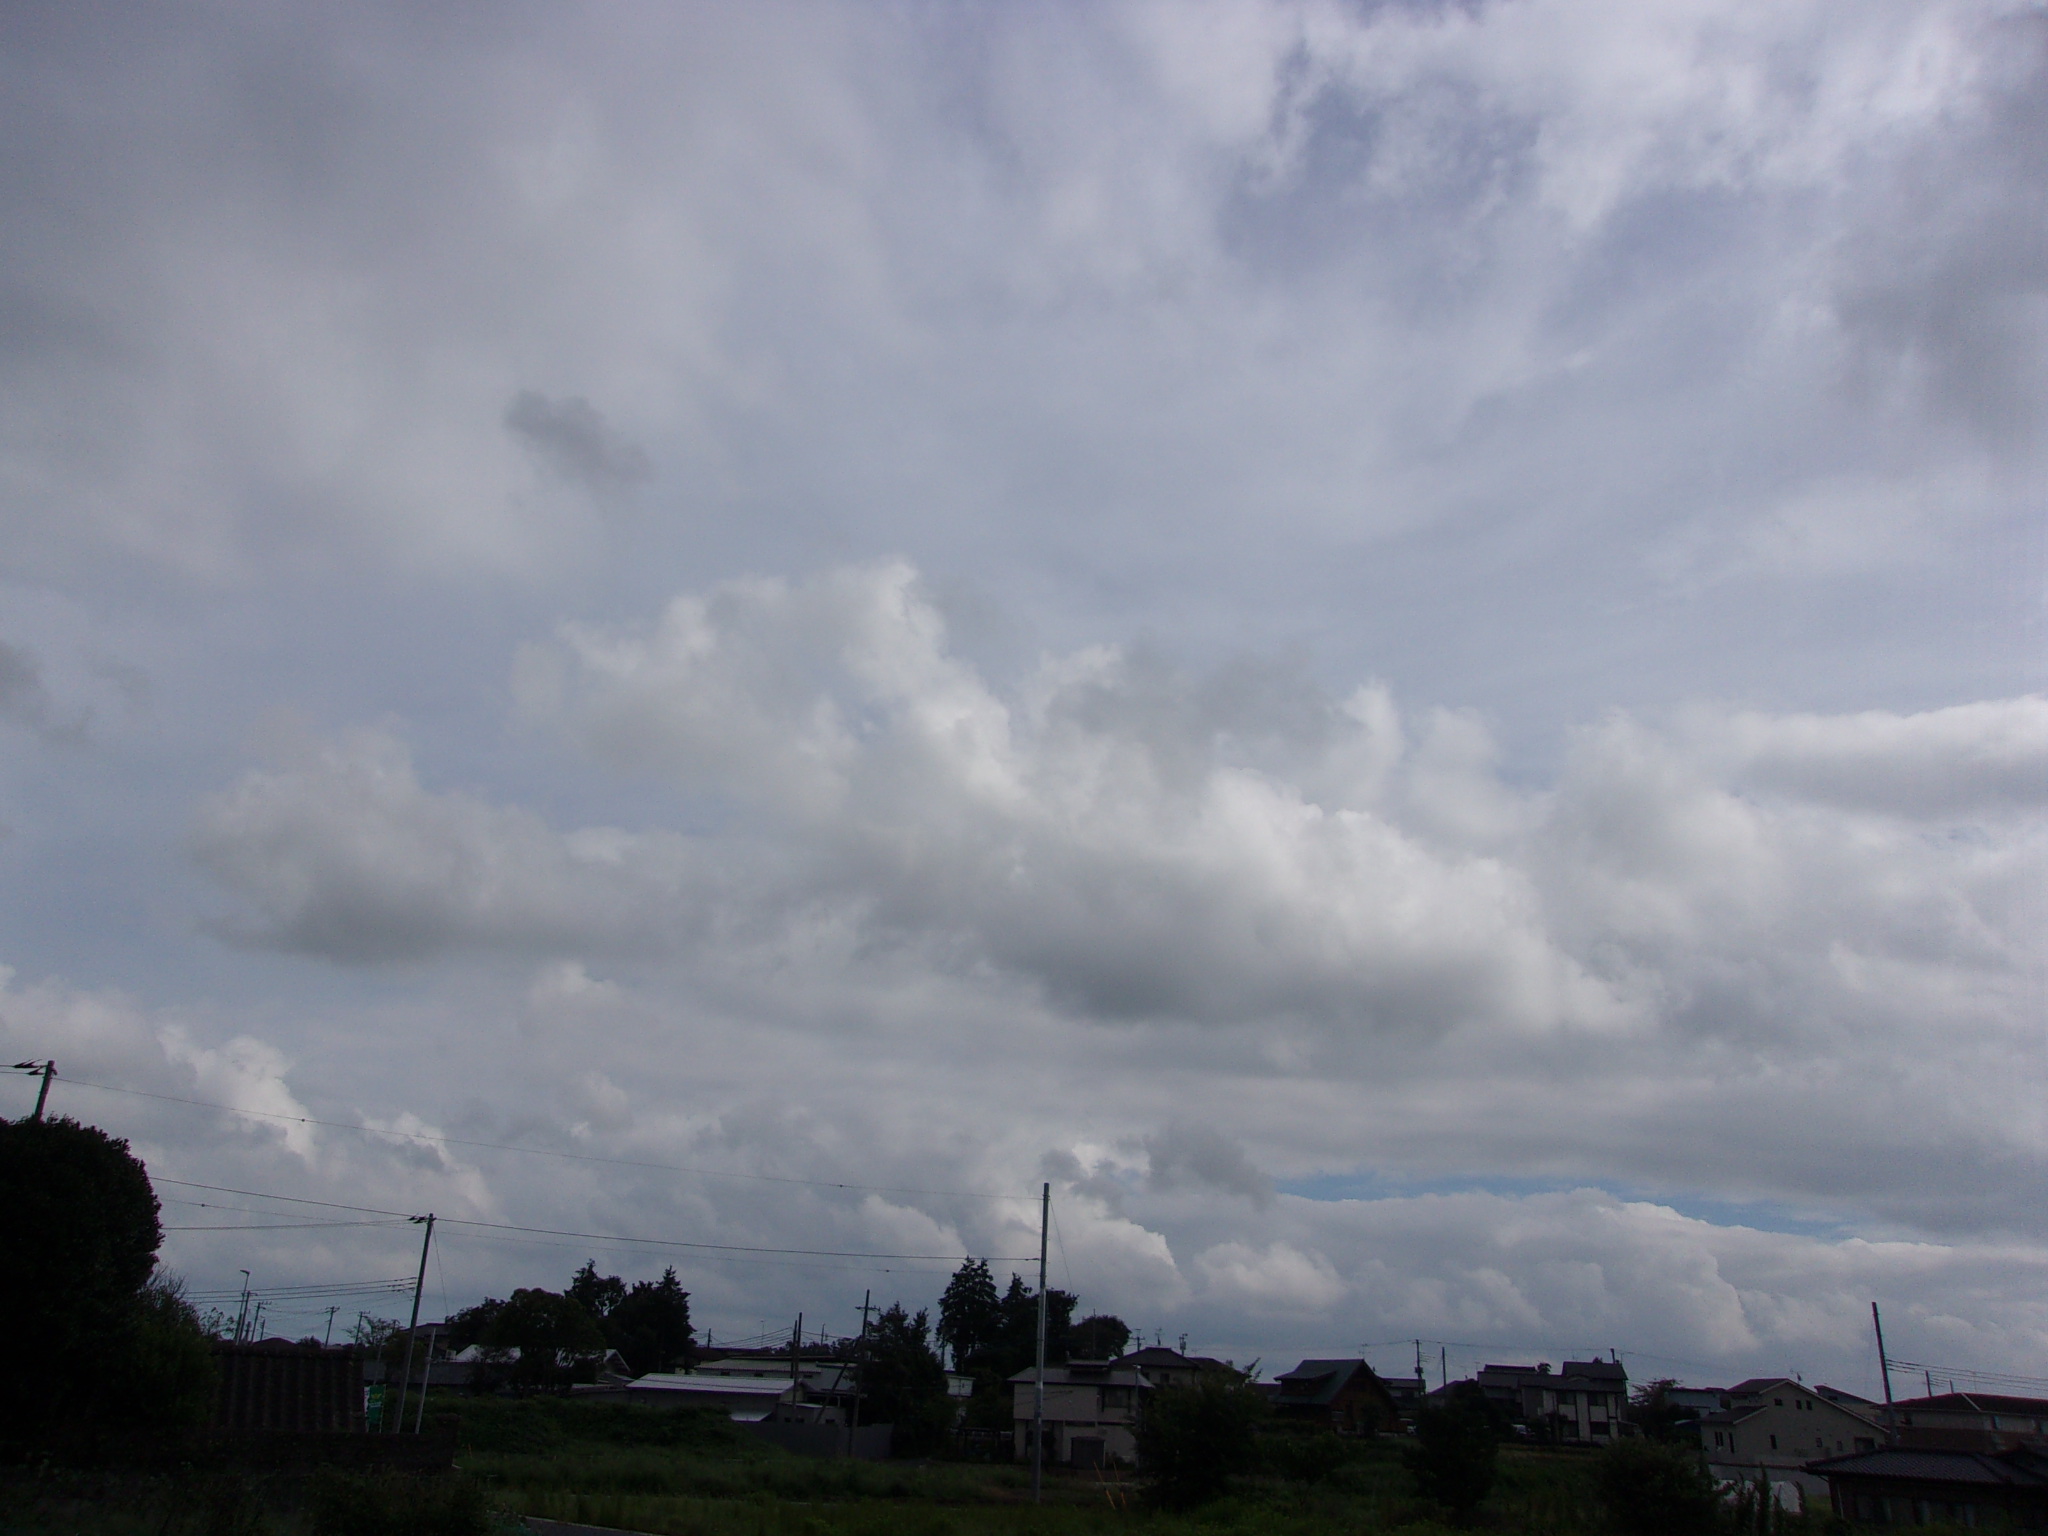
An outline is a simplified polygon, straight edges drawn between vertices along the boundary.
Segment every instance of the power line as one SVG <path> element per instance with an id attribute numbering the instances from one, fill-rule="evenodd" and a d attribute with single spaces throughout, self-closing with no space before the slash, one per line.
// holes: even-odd
<path id="1" fill-rule="evenodd" d="M 66 1085 L 205 1108 L 251 1118 L 314 1126 L 368 1136 L 382 1136 L 417 1142 L 513 1152 L 589 1163 L 681 1173 L 702 1177 L 776 1183 L 859 1192 L 981 1199 L 1000 1201 L 1035 1201 L 1038 1196 L 976 1191 L 887 1186 L 711 1169 L 537 1147 L 333 1122 L 313 1117 L 255 1110 L 217 1102 L 68 1078 Z"/>
<path id="2" fill-rule="evenodd" d="M 2040 1389 L 2048 1388 L 2048 1378 L 2027 1376 L 2010 1373 L 1973 1370 L 1888 1357 L 1885 1364 L 1894 1370 L 1921 1372 L 1934 1377 L 2011 1386 L 2022 1386 Z"/>
<path id="3" fill-rule="evenodd" d="M 312 1222 L 245 1224 L 168 1225 L 159 1227 L 164 1232 L 253 1231 L 278 1231 L 347 1228 L 391 1227 L 398 1225 L 390 1221 L 335 1221 L 331 1222 Z"/>
<path id="4" fill-rule="evenodd" d="M 708 1243 L 694 1241 L 592 1233 L 441 1216 L 442 1225 L 651 1248 L 672 1248 L 716 1254 L 738 1254 L 790 1257 L 952 1262 L 960 1257 L 956 1254 L 880 1253 L 846 1250 L 823 1250 Z M 199 1183 L 194 1181 L 158 1179 L 174 1186 L 291 1202 L 399 1219 L 411 1219 L 409 1213 Z M 991 1256 L 996 1262 L 1022 1263 L 1028 1260 L 1014 1256 Z"/>

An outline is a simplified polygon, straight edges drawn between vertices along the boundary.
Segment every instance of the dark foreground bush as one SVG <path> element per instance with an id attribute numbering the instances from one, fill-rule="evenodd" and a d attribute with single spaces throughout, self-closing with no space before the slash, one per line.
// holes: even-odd
<path id="1" fill-rule="evenodd" d="M 492 1513 L 480 1485 L 468 1477 L 435 1478 L 386 1473 L 365 1474 L 325 1471 L 315 1474 L 307 1484 L 306 1509 L 313 1536 L 488 1536 L 493 1529 Z"/>
<path id="2" fill-rule="evenodd" d="M 1493 1487 L 1499 1443 L 1496 1416 L 1487 1401 L 1476 1391 L 1454 1395 L 1445 1406 L 1426 1408 L 1417 1414 L 1415 1441 L 1404 1457 L 1422 1495 L 1444 1506 L 1458 1523 L 1466 1524 Z"/>
<path id="3" fill-rule="evenodd" d="M 1624 1439 L 1613 1442 L 1600 1453 L 1596 1484 L 1611 1527 L 1622 1536 L 1704 1536 L 1715 1529 L 1719 1511 L 1719 1496 L 1697 1449 L 1639 1439 Z"/>
<path id="4" fill-rule="evenodd" d="M 1252 1468 L 1258 1457 L 1257 1429 L 1267 1407 L 1248 1382 L 1231 1373 L 1213 1370 L 1190 1384 L 1164 1388 L 1151 1397 L 1136 1435 L 1139 1469 L 1155 1498 L 1172 1507 L 1186 1507 L 1222 1496 L 1232 1475 Z"/>

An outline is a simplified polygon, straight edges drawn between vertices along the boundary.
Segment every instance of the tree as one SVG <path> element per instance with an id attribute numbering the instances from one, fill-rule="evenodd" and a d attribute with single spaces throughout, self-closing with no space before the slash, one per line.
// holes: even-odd
<path id="1" fill-rule="evenodd" d="M 1135 1435 L 1139 1467 L 1157 1499 L 1173 1507 L 1188 1507 L 1223 1495 L 1231 1475 L 1249 1468 L 1257 1456 L 1257 1429 L 1268 1409 L 1249 1380 L 1232 1371 L 1205 1371 L 1192 1382 L 1161 1389 L 1150 1396 Z"/>
<path id="2" fill-rule="evenodd" d="M 1719 1506 L 1717 1491 L 1697 1449 L 1630 1438 L 1614 1441 L 1600 1453 L 1597 1482 L 1612 1528 L 1624 1536 L 1702 1536 L 1715 1529 Z"/>
<path id="3" fill-rule="evenodd" d="M 856 1348 L 864 1421 L 893 1423 L 892 1451 L 897 1455 L 922 1453 L 935 1448 L 949 1427 L 952 1414 L 944 1366 L 931 1344 L 929 1317 L 922 1308 L 913 1316 L 894 1303 L 871 1321 Z"/>
<path id="4" fill-rule="evenodd" d="M 956 1371 L 972 1371 L 974 1361 L 998 1338 L 1002 1325 L 1001 1301 L 986 1260 L 969 1259 L 954 1273 L 938 1303 L 937 1341 L 951 1351 Z"/>
<path id="5" fill-rule="evenodd" d="M 161 1233 L 158 1204 L 145 1169 L 122 1140 L 68 1118 L 0 1122 L 0 1307 L 14 1328 L 7 1371 L 0 1373 L 0 1437 L 22 1442 L 67 1435 L 86 1426 L 189 1423 L 209 1407 L 212 1369 L 198 1321 L 170 1281 L 151 1287 Z M 140 1362 L 162 1390 L 153 1397 L 135 1393 L 131 1368 Z"/>
<path id="6" fill-rule="evenodd" d="M 1658 1442 L 1669 1442 L 1676 1437 L 1676 1427 L 1680 1422 L 1697 1417 L 1697 1412 L 1671 1401 L 1670 1393 L 1676 1382 L 1668 1377 L 1640 1384 L 1631 1391 L 1626 1417 L 1644 1438 Z"/>
<path id="7" fill-rule="evenodd" d="M 1494 1478 L 1499 1436 L 1495 1410 L 1475 1383 L 1460 1383 L 1443 1406 L 1423 1408 L 1417 1415 L 1414 1441 L 1404 1456 L 1422 1494 L 1445 1506 L 1459 1524 L 1466 1524 L 1490 1491 Z"/>
<path id="8" fill-rule="evenodd" d="M 566 1294 L 576 1300 L 592 1318 L 601 1322 L 626 1298 L 627 1288 L 619 1276 L 598 1277 L 594 1260 L 589 1260 L 574 1276 Z"/>
<path id="9" fill-rule="evenodd" d="M 1068 1329 L 1066 1341 L 1069 1358 L 1083 1360 L 1111 1360 L 1124 1353 L 1131 1336 L 1131 1330 L 1121 1319 L 1112 1315 L 1096 1314 L 1080 1320 Z"/>
<path id="10" fill-rule="evenodd" d="M 1005 1379 L 1036 1363 L 1038 1316 L 1038 1294 L 1013 1273 L 1009 1287 L 999 1302 L 1000 1324 L 998 1336 L 989 1350 L 996 1372 Z M 1047 1334 L 1046 1357 L 1049 1363 L 1061 1363 L 1067 1359 L 1071 1317 L 1079 1298 L 1056 1288 L 1047 1288 Z"/>
<path id="11" fill-rule="evenodd" d="M 601 1326 L 611 1347 L 617 1349 L 636 1374 L 687 1368 L 694 1355 L 694 1330 L 690 1321 L 689 1293 L 682 1289 L 673 1267 L 669 1267 L 658 1282 L 638 1281 L 604 1314 Z"/>
<path id="12" fill-rule="evenodd" d="M 498 1311 L 483 1342 L 492 1349 L 520 1351 L 510 1368 L 510 1380 L 517 1386 L 529 1389 L 565 1390 L 574 1374 L 575 1358 L 600 1352 L 606 1347 L 603 1333 L 584 1307 L 572 1297 L 537 1289 L 517 1289 Z"/>

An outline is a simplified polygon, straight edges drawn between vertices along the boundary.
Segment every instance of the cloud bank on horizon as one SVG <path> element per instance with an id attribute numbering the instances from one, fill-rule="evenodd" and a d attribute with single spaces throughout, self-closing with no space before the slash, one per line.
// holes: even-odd
<path id="1" fill-rule="evenodd" d="M 2034 4 L 1235 4 L 1054 13 L 780 8 L 309 14 L 252 4 L 97 24 L 89 8 L 22 9 L 3 22 L 7 319 L 0 327 L 0 1044 L 59 1061 L 62 1105 L 122 1131 L 168 1178 L 619 1239 L 449 1227 L 444 1300 L 564 1277 L 593 1248 L 622 1268 L 678 1262 L 710 1327 L 731 1337 L 871 1287 L 928 1302 L 946 1264 L 721 1259 L 651 1240 L 921 1254 L 1029 1252 L 1036 1180 L 1058 1189 L 1061 1281 L 1134 1322 L 1246 1359 L 1426 1335 L 1497 1353 L 1631 1349 L 1640 1375 L 1799 1369 L 1874 1390 L 1863 1327 L 1877 1297 L 1917 1358 L 2048 1376 L 2043 907 L 2048 731 L 2041 653 L 2048 17 Z M 398 1272 L 402 1231 L 176 1232 L 173 1260 L 206 1282 L 252 1267 L 279 1283 Z"/>

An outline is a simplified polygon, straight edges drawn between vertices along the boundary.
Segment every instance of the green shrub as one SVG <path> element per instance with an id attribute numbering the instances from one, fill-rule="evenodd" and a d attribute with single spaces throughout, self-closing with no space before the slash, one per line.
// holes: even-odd
<path id="1" fill-rule="evenodd" d="M 1696 1447 L 1624 1438 L 1609 1445 L 1599 1455 L 1597 1487 L 1610 1524 L 1623 1536 L 1703 1536 L 1714 1529 L 1719 1515 L 1719 1496 Z"/>
<path id="2" fill-rule="evenodd" d="M 1459 1524 L 1467 1523 L 1493 1487 L 1499 1443 L 1495 1415 L 1486 1400 L 1475 1390 L 1455 1394 L 1445 1406 L 1424 1408 L 1417 1415 L 1415 1441 L 1404 1457 L 1421 1493 L 1445 1508 Z"/>
<path id="3" fill-rule="evenodd" d="M 1257 1430 L 1268 1409 L 1250 1383 L 1232 1373 L 1211 1370 L 1189 1384 L 1165 1388 L 1152 1395 L 1136 1433 L 1139 1468 L 1158 1501 L 1182 1508 L 1222 1496 L 1231 1476 L 1255 1466 L 1258 1456 Z"/>
<path id="4" fill-rule="evenodd" d="M 323 1470 L 308 1481 L 306 1509 L 312 1536 L 490 1536 L 495 1522 L 481 1487 L 469 1477 L 438 1478 L 386 1473 L 368 1474 Z"/>

